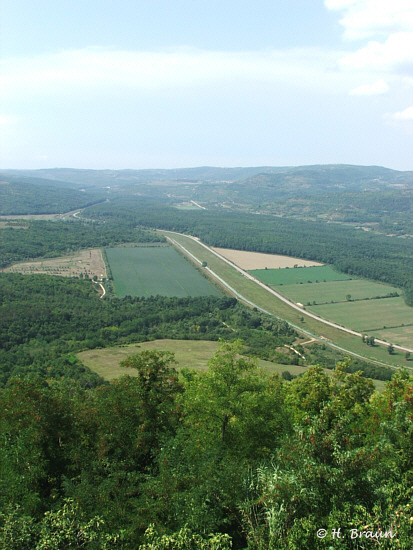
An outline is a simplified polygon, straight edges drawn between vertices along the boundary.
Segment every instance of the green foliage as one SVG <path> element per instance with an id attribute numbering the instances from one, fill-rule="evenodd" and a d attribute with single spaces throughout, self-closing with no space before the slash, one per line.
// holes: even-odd
<path id="1" fill-rule="evenodd" d="M 66 499 L 61 507 L 54 511 L 46 511 L 40 523 L 35 523 L 32 517 L 22 515 L 18 506 L 15 510 L 10 507 L 4 513 L 0 511 L 0 547 L 9 550 L 45 550 L 74 549 L 84 548 L 92 550 L 106 550 L 122 548 L 121 539 L 121 534 L 113 535 L 105 533 L 102 529 L 104 522 L 97 516 L 87 521 L 82 516 L 79 506 L 70 499 Z"/>
<path id="2" fill-rule="evenodd" d="M 277 346 L 292 342 L 296 333 L 285 323 L 274 320 L 267 315 L 255 313 L 231 298 L 202 297 L 194 298 L 167 298 L 159 296 L 146 299 L 126 297 L 122 299 L 100 300 L 92 283 L 83 280 L 39 275 L 0 274 L 0 385 L 5 384 L 11 376 L 36 373 L 45 378 L 59 378 L 63 377 L 79 379 L 86 386 L 91 387 L 101 382 L 98 377 L 85 368 L 73 355 L 74 351 L 97 348 L 161 338 L 217 340 L 221 338 L 232 339 L 242 336 L 255 354 L 259 354 L 261 345 L 263 354 Z"/>
<path id="3" fill-rule="evenodd" d="M 358 373 L 347 373 L 348 363 L 339 363 L 332 377 L 327 377 L 318 366 L 291 381 L 265 376 L 251 360 L 240 357 L 241 342 L 225 343 L 211 361 L 209 370 L 203 374 L 187 371 L 179 382 L 169 353 L 145 353 L 130 357 L 124 364 L 138 369 L 137 378 L 125 377 L 94 389 L 85 389 L 75 382 L 61 381 L 47 384 L 40 379 L 10 381 L 9 387 L 0 390 L 0 466 L 0 544 L 10 549 L 85 548 L 161 549 L 166 548 L 230 548 L 291 550 L 297 548 L 347 548 L 345 540 L 331 539 L 332 529 L 392 530 L 398 537 L 379 541 L 384 549 L 410 548 L 412 534 L 413 484 L 413 457 L 411 441 L 413 430 L 413 377 L 403 370 L 397 373 L 381 395 L 373 391 L 372 384 Z M 364 550 L 371 541 L 364 538 L 354 542 L 354 548 Z M 328 530 L 329 536 L 320 540 L 316 533 L 321 528 Z"/>
<path id="4" fill-rule="evenodd" d="M 383 548 L 410 548 L 413 531 L 411 511 L 413 496 L 411 488 L 411 453 L 407 451 L 412 425 L 411 406 L 412 377 L 402 373 L 397 375 L 382 395 L 374 393 L 370 383 L 357 375 L 345 374 L 346 365 L 340 365 L 334 380 L 325 380 L 317 369 L 288 384 L 287 401 L 293 405 L 296 417 L 295 436 L 288 439 L 271 464 L 258 468 L 248 481 L 249 495 L 242 507 L 250 548 L 263 549 L 321 548 L 348 548 L 350 529 L 378 531 L 392 530 L 396 537 L 379 540 Z M 352 547 L 360 549 L 368 548 L 371 541 L 364 538 L 355 540 Z M 340 527 L 344 536 L 343 540 L 332 539 L 332 530 Z M 320 527 L 327 530 L 327 538 L 319 539 L 315 534 Z"/>
<path id="5" fill-rule="evenodd" d="M 231 343 L 224 343 L 209 363 L 208 371 L 190 380 L 184 395 L 185 421 L 199 430 L 199 435 L 195 436 L 199 442 L 198 449 L 205 449 L 218 442 L 231 454 L 257 458 L 263 456 L 276 446 L 279 433 L 287 428 L 288 420 L 282 413 L 283 396 L 281 382 L 276 378 L 269 380 L 253 361 L 240 356 L 242 349 L 241 341 Z"/>
<path id="6" fill-rule="evenodd" d="M 184 527 L 176 533 L 172 535 L 159 535 L 153 525 L 150 525 L 145 533 L 145 543 L 139 546 L 139 550 L 228 550 L 233 547 L 229 536 L 224 534 L 212 534 L 206 539 Z"/>

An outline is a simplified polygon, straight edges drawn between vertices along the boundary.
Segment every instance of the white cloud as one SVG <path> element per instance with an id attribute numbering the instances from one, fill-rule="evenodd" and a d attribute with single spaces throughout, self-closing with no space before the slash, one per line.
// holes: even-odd
<path id="1" fill-rule="evenodd" d="M 340 61 L 341 66 L 359 69 L 369 68 L 399 71 L 409 71 L 409 68 L 413 67 L 413 32 L 401 32 L 390 35 L 388 39 L 383 43 L 376 41 L 371 41 L 363 48 L 342 58 Z"/>
<path id="2" fill-rule="evenodd" d="M 380 79 L 372 84 L 368 84 L 362 85 L 350 91 L 350 95 L 364 95 L 368 96 L 375 95 L 379 95 L 387 93 L 389 91 L 389 87 L 387 83 L 382 79 Z"/>
<path id="3" fill-rule="evenodd" d="M 394 114 L 388 115 L 388 116 L 394 120 L 399 121 L 409 121 L 413 120 L 413 106 L 411 106 L 400 112 L 392 113 Z"/>
<path id="4" fill-rule="evenodd" d="M 380 95 L 390 91 L 388 83 L 391 82 L 393 91 L 409 88 L 413 80 L 413 0 L 325 0 L 325 5 L 328 9 L 338 11 L 342 13 L 341 23 L 344 28 L 344 38 L 348 40 L 370 40 L 356 50 L 341 57 L 338 61 L 338 68 L 353 75 L 353 79 L 361 70 L 363 81 L 351 90 L 350 95 Z M 365 84 L 369 79 L 374 84 Z"/>
<path id="5" fill-rule="evenodd" d="M 364 39 L 376 36 L 381 36 L 385 37 L 394 32 L 399 32 L 412 30 L 413 24 L 413 4 L 411 0 L 325 0 L 325 5 L 329 10 L 343 11 L 343 16 L 340 22 L 344 29 L 344 38 L 351 40 L 355 40 Z"/>
<path id="6" fill-rule="evenodd" d="M 242 82 L 258 82 L 266 85 L 291 86 L 301 89 L 336 89 L 337 74 L 333 79 L 329 68 L 336 64 L 337 52 L 325 52 L 317 48 L 293 49 L 284 51 L 232 52 L 207 51 L 192 49 L 182 49 L 164 52 L 149 52 L 109 50 L 94 48 L 89 48 L 81 50 L 68 51 L 53 55 L 44 55 L 31 58 L 10 59 L 3 62 L 0 80 L 0 96 L 20 100 L 27 97 L 62 94 L 66 96 L 87 92 L 105 93 L 110 89 L 131 88 L 143 91 L 165 90 L 198 87 L 224 82 L 235 87 Z"/>

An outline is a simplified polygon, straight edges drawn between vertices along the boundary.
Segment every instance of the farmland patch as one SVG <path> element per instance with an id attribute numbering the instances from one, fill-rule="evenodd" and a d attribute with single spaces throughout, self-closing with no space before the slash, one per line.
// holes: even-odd
<path id="1" fill-rule="evenodd" d="M 0 271 L 12 273 L 31 274 L 45 274 L 72 277 L 87 277 L 92 278 L 95 276 L 99 279 L 106 276 L 106 270 L 100 249 L 89 249 L 87 250 L 82 250 L 66 256 L 38 261 L 25 262 L 17 263 L 1 270 Z"/>
<path id="2" fill-rule="evenodd" d="M 370 300 L 340 303 L 325 305 L 316 305 L 306 308 L 310 311 L 324 318 L 355 330 L 376 336 L 378 332 L 389 328 L 402 327 L 402 325 L 413 325 L 413 308 L 407 306 L 402 297 L 396 297 L 377 300 Z"/>
<path id="3" fill-rule="evenodd" d="M 138 247 L 123 247 L 106 249 L 106 254 L 112 273 L 116 294 L 120 297 L 128 295 L 146 297 L 160 295 L 170 297 L 205 296 L 209 295 L 220 296 L 220 292 L 174 249 L 168 246 L 148 247 Z"/>
<path id="4" fill-rule="evenodd" d="M 285 289 L 281 289 L 283 294 L 295 302 L 299 302 L 305 305 L 314 302 L 320 304 L 352 300 L 358 300 L 378 298 L 384 297 L 391 293 L 395 294 L 400 293 L 399 289 L 390 286 L 361 279 L 355 279 L 351 280 L 334 281 L 314 283 L 308 283 L 292 285 L 286 285 Z"/>
<path id="5" fill-rule="evenodd" d="M 286 268 L 282 269 L 265 269 L 251 270 L 250 273 L 263 282 L 268 285 L 288 285 L 311 282 L 311 283 L 331 281 L 350 280 L 349 276 L 335 271 L 328 266 L 314 266 L 310 267 L 294 268 L 290 269 Z"/>
<path id="6" fill-rule="evenodd" d="M 230 249 L 210 247 L 215 251 L 242 269 L 247 270 L 271 269 L 286 268 L 292 268 L 296 265 L 300 267 L 309 266 L 322 266 L 323 264 L 316 262 L 291 257 L 282 255 L 276 255 L 254 252 L 242 251 Z"/>
<path id="7" fill-rule="evenodd" d="M 401 327 L 393 328 L 381 329 L 374 333 L 375 336 L 386 341 L 390 343 L 394 343 L 411 349 L 413 348 L 413 325 L 407 326 L 399 326 Z"/>

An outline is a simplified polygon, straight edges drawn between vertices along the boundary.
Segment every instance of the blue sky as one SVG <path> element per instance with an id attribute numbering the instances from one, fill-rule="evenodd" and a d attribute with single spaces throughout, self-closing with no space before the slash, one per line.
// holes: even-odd
<path id="1" fill-rule="evenodd" d="M 371 164 L 413 170 L 413 5 L 411 0 L 220 0 L 123 0 L 119 2 L 96 0 L 1 0 L 0 167 L 7 168 L 73 167 L 78 168 L 165 168 L 206 165 L 224 166 L 293 165 L 328 163 Z"/>

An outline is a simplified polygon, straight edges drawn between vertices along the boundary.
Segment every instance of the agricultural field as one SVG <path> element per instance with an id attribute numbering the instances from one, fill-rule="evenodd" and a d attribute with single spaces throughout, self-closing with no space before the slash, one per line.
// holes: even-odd
<path id="1" fill-rule="evenodd" d="M 169 297 L 204 296 L 211 295 L 220 297 L 220 292 L 171 246 L 138 246 L 136 247 L 122 247 L 106 249 L 106 255 L 112 274 L 115 290 L 118 297 L 123 297 L 127 295 L 146 297 L 160 295 Z"/>
<path id="2" fill-rule="evenodd" d="M 282 269 L 255 269 L 249 271 L 252 275 L 267 285 L 290 285 L 300 283 L 314 283 L 319 282 L 349 280 L 349 276 L 335 271 L 328 266 L 322 265 L 317 266 L 307 267 L 301 267 L 290 269 L 286 268 Z"/>
<path id="3" fill-rule="evenodd" d="M 27 274 L 42 274 L 55 275 L 69 277 L 87 277 L 92 278 L 95 276 L 99 279 L 106 276 L 106 270 L 100 249 L 89 249 L 87 250 L 82 250 L 66 256 L 36 261 L 18 263 L 0 270 L 4 272 Z"/>
<path id="4" fill-rule="evenodd" d="M 413 348 L 413 324 L 408 326 L 404 326 L 393 328 L 381 329 L 374 332 L 374 336 L 388 342 L 395 343 L 408 348 Z"/>
<path id="5" fill-rule="evenodd" d="M 230 249 L 211 247 L 211 249 L 215 251 L 241 268 L 245 270 L 251 270 L 287 268 L 292 268 L 296 265 L 300 267 L 313 266 L 322 266 L 322 264 L 308 260 L 305 260 L 282 255 L 276 255 L 254 252 L 242 251 Z"/>
<path id="6" fill-rule="evenodd" d="M 107 380 L 111 380 L 126 375 L 135 376 L 137 372 L 133 369 L 120 367 L 119 363 L 128 357 L 145 350 L 170 351 L 174 353 L 177 364 L 174 366 L 178 369 L 185 368 L 202 371 L 207 369 L 207 364 L 219 347 L 219 343 L 214 341 L 206 341 L 174 340 L 164 339 L 118 347 L 83 351 L 76 354 L 83 364 Z M 270 373 L 288 371 L 294 375 L 305 373 L 306 367 L 278 364 L 258 359 L 258 365 Z M 330 370 L 325 371 L 331 375 Z"/>
<path id="7" fill-rule="evenodd" d="M 402 294 L 399 289 L 383 284 L 373 282 L 362 279 L 347 280 L 312 283 L 307 283 L 292 285 L 285 285 L 285 288 L 279 289 L 285 296 L 295 302 L 299 302 L 305 305 L 315 303 L 320 304 L 335 302 L 347 301 L 349 295 L 351 300 L 360 300 L 369 299 L 377 297 L 383 297 L 391 293 L 395 293 Z"/>
<path id="8" fill-rule="evenodd" d="M 411 335 L 411 342 L 413 339 L 413 308 L 407 306 L 402 297 L 394 297 L 375 300 L 368 300 L 321 305 L 315 305 L 305 308 L 310 311 L 324 318 L 332 321 L 360 332 L 372 333 L 372 335 L 377 336 L 379 331 L 386 327 L 391 328 L 399 327 L 405 329 L 402 325 L 410 325 Z M 395 333 L 394 343 L 399 343 L 396 339 L 397 329 Z"/>

